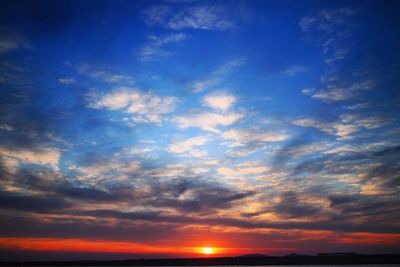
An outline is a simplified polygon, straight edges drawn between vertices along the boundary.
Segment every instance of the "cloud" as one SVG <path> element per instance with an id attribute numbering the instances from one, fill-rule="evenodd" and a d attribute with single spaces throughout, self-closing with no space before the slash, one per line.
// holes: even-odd
<path id="1" fill-rule="evenodd" d="M 310 15 L 304 17 L 300 20 L 299 25 L 302 31 L 305 32 L 317 31 L 329 33 L 336 31 L 338 27 L 346 27 L 350 26 L 349 18 L 355 15 L 355 11 L 349 8 L 339 8 L 331 10 L 324 9 L 319 11 L 314 14 Z"/>
<path id="2" fill-rule="evenodd" d="M 88 185 L 95 186 L 101 185 L 108 182 L 112 182 L 116 183 L 128 180 L 131 175 L 137 173 L 141 170 L 141 162 L 137 161 L 124 161 L 113 159 L 115 160 L 106 161 L 102 160 L 98 162 L 95 162 L 88 166 L 80 167 L 73 166 L 72 170 L 77 171 L 79 175 L 75 178 L 78 180 L 83 182 Z"/>
<path id="3" fill-rule="evenodd" d="M 149 26 L 158 26 L 174 30 L 192 29 L 205 30 L 220 30 L 218 31 L 231 30 L 237 28 L 239 24 L 246 18 L 245 14 L 246 12 L 243 6 L 230 7 L 219 5 L 206 5 L 202 4 L 200 5 L 197 4 L 191 5 L 180 6 L 172 8 L 171 6 L 165 5 L 152 6 L 144 11 L 144 21 Z"/>
<path id="4" fill-rule="evenodd" d="M 25 49 L 30 48 L 30 46 L 23 37 L 13 31 L 13 30 L 0 26 L 0 55 L 4 54 L 20 49 Z"/>
<path id="5" fill-rule="evenodd" d="M 113 84 L 133 84 L 134 80 L 132 76 L 113 72 L 110 68 L 109 66 L 103 65 L 97 65 L 97 66 L 86 64 L 80 64 L 77 68 L 78 72 L 83 75 L 87 76 L 93 79 L 105 81 L 105 82 Z"/>
<path id="6" fill-rule="evenodd" d="M 182 33 L 172 33 L 172 34 L 156 36 L 152 35 L 147 37 L 148 41 L 147 42 L 138 53 L 138 59 L 144 62 L 158 60 L 172 55 L 172 53 L 165 50 L 164 47 L 174 44 L 180 43 L 188 39 L 189 35 Z"/>
<path id="7" fill-rule="evenodd" d="M 321 142 L 321 143 L 298 144 L 285 147 L 279 151 L 279 156 L 299 157 L 311 154 L 314 154 L 325 150 L 328 149 L 329 145 Z"/>
<path id="8" fill-rule="evenodd" d="M 220 133 L 220 127 L 225 127 L 233 124 L 240 120 L 243 116 L 241 113 L 229 112 L 222 114 L 210 112 L 202 112 L 198 113 L 194 113 L 183 116 L 178 116 L 173 120 L 177 123 L 179 127 L 184 129 L 194 127 L 199 128 L 205 131 L 208 131 L 216 133 Z"/>
<path id="9" fill-rule="evenodd" d="M 233 206 L 235 202 L 254 195 L 256 192 L 246 191 L 239 191 L 218 185 L 207 184 L 199 182 L 195 182 L 184 180 L 179 180 L 177 185 L 174 181 L 169 188 L 171 190 L 168 195 L 163 194 L 156 198 L 147 202 L 149 204 L 156 207 L 171 207 L 184 212 L 197 212 L 206 213 L 215 212 L 216 210 L 229 208 Z"/>
<path id="10" fill-rule="evenodd" d="M 6 131 L 8 132 L 12 132 L 14 129 L 15 128 L 7 124 L 3 124 L 1 125 L 0 126 L 0 130 Z"/>
<path id="11" fill-rule="evenodd" d="M 282 71 L 282 74 L 290 76 L 295 76 L 300 73 L 306 72 L 307 70 L 307 68 L 303 66 L 295 65 L 294 65 L 287 68 Z"/>
<path id="12" fill-rule="evenodd" d="M 247 161 L 238 164 L 233 167 L 234 168 L 228 167 L 221 167 L 216 170 L 218 174 L 228 178 L 243 178 L 243 180 L 246 176 L 266 174 L 271 169 L 263 163 L 259 161 Z"/>
<path id="13" fill-rule="evenodd" d="M 334 102 L 347 101 L 356 97 L 366 90 L 374 89 L 376 82 L 364 71 L 353 71 L 361 66 L 348 66 L 341 62 L 347 59 L 350 54 L 357 55 L 357 51 L 353 51 L 355 42 L 351 39 L 357 29 L 356 10 L 348 8 L 339 8 L 337 9 L 326 9 L 320 10 L 304 17 L 300 20 L 299 25 L 302 31 L 315 42 L 321 46 L 323 55 L 326 65 L 326 74 L 321 77 L 322 87 L 320 90 L 303 90 L 304 94 L 309 95 L 313 98 L 319 100 L 329 103 Z M 340 63 L 340 67 L 336 65 Z"/>
<path id="14" fill-rule="evenodd" d="M 381 127 L 389 122 L 389 120 L 385 118 L 381 117 L 369 117 L 363 118 L 359 116 L 353 115 L 341 115 L 339 121 L 330 123 L 322 122 L 318 120 L 310 118 L 300 119 L 293 121 L 293 124 L 303 127 L 311 127 L 316 128 L 323 132 L 331 134 L 336 135 L 338 139 L 346 139 L 351 138 L 353 134 L 363 129 L 373 129 Z"/>
<path id="15" fill-rule="evenodd" d="M 363 91 L 370 90 L 374 89 L 376 85 L 374 81 L 370 80 L 360 81 L 352 83 L 351 85 L 346 87 L 336 86 L 335 83 L 329 82 L 327 85 L 327 89 L 322 90 L 315 92 L 309 89 L 304 89 L 302 92 L 307 95 L 309 95 L 313 98 L 324 101 L 329 103 L 332 102 L 344 101 L 349 100 L 353 98 Z"/>
<path id="16" fill-rule="evenodd" d="M 193 93 L 194 92 L 200 92 L 209 88 L 217 85 L 223 82 L 223 77 L 228 74 L 234 71 L 235 69 L 244 64 L 244 59 L 235 59 L 237 60 L 232 60 L 222 65 L 208 75 L 205 79 L 196 81 L 191 85 Z"/>
<path id="17" fill-rule="evenodd" d="M 202 136 L 196 136 L 198 137 L 194 137 L 181 141 L 177 141 L 173 143 L 168 146 L 168 151 L 171 153 L 180 154 L 192 151 L 194 147 L 203 146 L 207 141 L 208 143 L 208 139 Z"/>
<path id="18" fill-rule="evenodd" d="M 308 203 L 303 200 L 299 199 L 299 195 L 294 192 L 286 192 L 281 194 L 279 203 L 275 204 L 273 208 L 274 212 L 279 214 L 287 218 L 298 218 L 305 217 L 314 216 L 321 211 L 323 207 L 321 205 L 317 205 L 312 203 Z"/>
<path id="19" fill-rule="evenodd" d="M 23 163 L 27 163 L 41 165 L 47 165 L 51 166 L 55 170 L 59 170 L 59 161 L 61 154 L 57 149 L 51 148 L 42 148 L 33 150 L 25 149 L 9 149 L 5 147 L 0 147 L 0 155 L 7 164 L 11 169 L 9 171 L 13 173 L 17 170 L 15 169 L 19 162 Z"/>
<path id="20" fill-rule="evenodd" d="M 18 39 L 15 39 L 12 38 L 8 39 L 0 39 L 0 54 L 2 54 L 13 50 L 17 50 L 20 46 L 20 43 Z"/>
<path id="21" fill-rule="evenodd" d="M 27 195 L 16 193 L 8 192 L 4 192 L 0 191 L 0 209 L 7 209 L 25 211 L 44 213 L 53 212 L 58 212 L 73 205 L 63 199 L 52 196 L 34 195 Z"/>
<path id="22" fill-rule="evenodd" d="M 391 202 L 392 203 L 391 208 L 385 208 L 386 201 L 380 199 L 375 196 L 368 196 L 360 194 L 335 194 L 329 196 L 330 206 L 334 209 L 340 212 L 339 217 L 343 217 L 340 219 L 356 217 L 354 218 L 366 217 L 370 220 L 375 220 L 372 218 L 384 215 L 387 218 L 394 216 L 398 213 L 398 209 L 400 205 L 399 201 L 393 199 Z"/>
<path id="23" fill-rule="evenodd" d="M 279 133 L 267 133 L 255 130 L 247 129 L 241 130 L 235 129 L 231 129 L 233 130 L 226 131 L 221 135 L 226 139 L 232 140 L 238 142 L 232 145 L 236 146 L 240 146 L 245 144 L 244 143 L 253 141 L 263 143 L 281 141 L 285 140 L 289 137 L 288 136 L 287 134 Z"/>
<path id="24" fill-rule="evenodd" d="M 161 97 L 148 92 L 143 92 L 135 88 L 119 87 L 109 93 L 99 96 L 95 93 L 88 95 L 88 107 L 98 109 L 118 110 L 130 115 L 134 123 L 155 123 L 159 124 L 164 120 L 163 115 L 170 113 L 174 111 L 177 100 L 175 97 L 169 96 Z"/>
<path id="25" fill-rule="evenodd" d="M 391 192 L 397 195 L 400 184 L 399 174 L 400 172 L 400 145 L 396 144 L 391 147 L 387 147 L 379 151 L 375 151 L 373 155 L 375 163 L 366 175 L 364 180 L 365 184 L 363 189 L 369 194 L 379 194 Z"/>
<path id="26" fill-rule="evenodd" d="M 207 95 L 203 98 L 203 105 L 206 106 L 210 107 L 218 111 L 222 111 L 225 112 L 229 110 L 233 105 L 236 101 L 236 97 L 235 96 L 222 91 L 217 91 L 211 93 Z"/>
<path id="27" fill-rule="evenodd" d="M 264 149 L 266 144 L 273 142 L 277 142 L 286 140 L 290 137 L 285 133 L 281 133 L 267 132 L 255 129 L 233 129 L 223 132 L 221 136 L 228 141 L 226 144 L 230 149 L 228 152 L 231 156 L 236 157 L 240 157 L 249 155 L 256 152 Z"/>
<path id="28" fill-rule="evenodd" d="M 327 90 L 323 91 L 320 91 L 312 95 L 312 99 L 313 98 L 325 101 L 326 102 L 332 102 L 348 100 L 354 96 L 353 92 L 350 91 L 345 89 L 339 88 L 336 88 Z"/>
<path id="29" fill-rule="evenodd" d="M 71 77 L 63 77 L 65 78 L 60 78 L 58 79 L 59 83 L 66 85 L 70 85 L 76 83 L 76 79 Z"/>

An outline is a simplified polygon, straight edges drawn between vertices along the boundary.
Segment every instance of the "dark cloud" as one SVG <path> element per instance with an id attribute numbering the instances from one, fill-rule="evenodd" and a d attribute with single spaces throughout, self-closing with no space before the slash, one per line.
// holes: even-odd
<path id="1" fill-rule="evenodd" d="M 376 183 L 380 184 L 384 189 L 391 191 L 400 191 L 400 146 L 396 146 L 394 147 L 390 147 L 374 153 L 374 160 L 377 166 L 371 169 L 367 176 L 366 182 L 372 180 Z"/>
<path id="2" fill-rule="evenodd" d="M 282 193 L 280 201 L 277 205 L 274 206 L 274 212 L 283 215 L 284 217 L 293 218 L 306 217 L 315 215 L 321 211 L 323 207 L 307 203 L 302 203 L 298 196 L 295 192 L 287 192 L 283 194 Z"/>
<path id="3" fill-rule="evenodd" d="M 30 195 L 14 193 L 6 192 L 0 192 L 0 208 L 2 209 L 24 211 L 32 212 L 45 213 L 54 212 L 59 213 L 63 210 L 72 206 L 70 202 L 60 198 L 52 196 L 36 195 Z"/>
<path id="4" fill-rule="evenodd" d="M 146 200 L 145 204 L 156 207 L 167 207 L 174 208 L 181 211 L 188 212 L 208 212 L 219 209 L 231 207 L 235 203 L 234 202 L 254 195 L 256 192 L 246 191 L 243 192 L 227 188 L 217 184 L 213 184 L 197 181 L 195 182 L 180 178 L 168 183 L 163 182 L 159 182 L 151 184 L 152 188 L 152 193 L 150 198 Z M 179 198 L 182 194 L 189 192 L 190 197 Z"/>
<path id="5" fill-rule="evenodd" d="M 387 218 L 400 219 L 400 201 L 396 199 L 396 195 L 387 195 L 378 197 L 374 196 L 366 196 L 359 194 L 353 194 L 351 195 L 333 195 L 329 196 L 330 203 L 331 207 L 336 209 L 340 211 L 340 215 L 335 219 L 339 219 L 343 220 L 347 218 L 368 218 L 375 221 L 383 220 L 384 222 Z M 385 204 L 389 202 L 391 203 L 390 208 Z"/>

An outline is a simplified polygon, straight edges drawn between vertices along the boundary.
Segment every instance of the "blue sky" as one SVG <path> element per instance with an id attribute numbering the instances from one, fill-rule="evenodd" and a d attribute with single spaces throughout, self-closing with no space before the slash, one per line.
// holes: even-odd
<path id="1" fill-rule="evenodd" d="M 398 252 L 400 236 L 399 213 L 399 119 L 400 101 L 398 87 L 400 66 L 398 4 L 393 1 L 170 1 L 2 1 L 0 5 L 0 194 L 0 247 L 7 251 L 1 258 L 29 258 L 38 253 L 45 258 L 63 251 L 46 252 L 47 242 L 71 240 L 70 252 L 81 255 L 74 241 L 86 242 L 86 253 L 118 257 L 123 254 L 151 257 L 164 256 L 187 256 L 203 245 L 218 247 L 221 256 L 248 253 L 286 254 L 290 252 L 315 253 L 320 251 Z M 127 241 L 131 250 L 96 250 L 96 242 L 114 242 L 116 247 Z M 38 252 L 30 252 L 23 244 L 36 244 Z"/>

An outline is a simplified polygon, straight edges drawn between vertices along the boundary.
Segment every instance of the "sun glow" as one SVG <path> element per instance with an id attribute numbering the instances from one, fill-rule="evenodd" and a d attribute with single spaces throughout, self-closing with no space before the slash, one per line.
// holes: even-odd
<path id="1" fill-rule="evenodd" d="M 203 247 L 201 251 L 202 251 L 203 254 L 209 255 L 214 253 L 214 249 L 211 247 Z"/>

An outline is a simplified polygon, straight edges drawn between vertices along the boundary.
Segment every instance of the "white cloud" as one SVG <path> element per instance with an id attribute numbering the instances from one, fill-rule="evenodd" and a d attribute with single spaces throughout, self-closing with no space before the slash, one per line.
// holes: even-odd
<path id="1" fill-rule="evenodd" d="M 177 100 L 175 97 L 169 96 L 162 97 L 150 93 L 146 93 L 133 88 L 120 87 L 107 94 L 101 96 L 93 95 L 89 95 L 89 102 L 88 106 L 91 108 L 114 110 L 119 110 L 131 115 L 133 122 L 138 123 L 161 123 L 165 114 L 170 113 L 174 111 Z"/>
<path id="2" fill-rule="evenodd" d="M 216 91 L 218 92 L 214 92 L 207 95 L 203 98 L 203 105 L 210 107 L 216 110 L 223 111 L 228 111 L 236 101 L 236 97 L 235 96 L 222 91 Z"/>
<path id="3" fill-rule="evenodd" d="M 262 131 L 255 129 L 234 129 L 223 132 L 221 136 L 228 141 L 224 144 L 230 149 L 226 153 L 233 157 L 243 157 L 265 149 L 269 143 L 283 141 L 289 138 L 288 134 L 282 133 L 278 133 Z"/>
<path id="4" fill-rule="evenodd" d="M 185 140 L 183 141 L 176 141 L 169 145 L 168 150 L 168 151 L 172 153 L 179 154 L 192 151 L 194 147 L 196 147 L 204 145 L 208 140 L 206 137 L 200 136 L 196 136 L 198 137 L 193 137 Z"/>
<path id="5" fill-rule="evenodd" d="M 57 149 L 51 148 L 43 148 L 36 150 L 21 149 L 15 150 L 11 150 L 4 147 L 0 147 L 0 155 L 3 159 L 3 162 L 7 162 L 7 166 L 10 166 L 14 169 L 9 171 L 13 172 L 15 169 L 19 162 L 26 163 L 41 165 L 47 165 L 51 166 L 55 170 L 59 171 L 59 159 L 61 155 Z"/>
<path id="6" fill-rule="evenodd" d="M 218 78 L 214 77 L 215 78 L 210 78 L 203 80 L 194 82 L 192 86 L 192 90 L 195 92 L 200 92 L 207 88 L 211 87 L 218 84 L 223 80 L 222 78 Z"/>
<path id="7" fill-rule="evenodd" d="M 77 69 L 80 74 L 85 75 L 94 79 L 101 80 L 109 83 L 116 84 L 133 84 L 134 80 L 132 76 L 113 72 L 110 68 L 110 67 L 104 65 L 96 66 L 91 65 L 87 64 L 80 64 Z"/>
<path id="8" fill-rule="evenodd" d="M 388 123 L 389 121 L 388 119 L 381 117 L 372 117 L 362 118 L 356 115 L 345 115 L 340 115 L 340 120 L 338 121 L 329 123 L 323 122 L 310 118 L 301 119 L 293 121 L 293 124 L 303 127 L 311 127 L 316 128 L 323 132 L 331 134 L 336 135 L 338 139 L 346 139 L 351 138 L 353 134 L 357 132 L 363 128 L 366 129 L 371 129 L 378 128 Z"/>
<path id="9" fill-rule="evenodd" d="M 155 177 L 169 178 L 176 177 L 192 177 L 196 176 L 201 173 L 203 173 L 209 171 L 209 169 L 205 166 L 193 166 L 192 164 L 182 163 L 177 163 L 175 164 L 168 164 L 163 168 L 156 169 L 149 172 L 149 175 Z"/>
<path id="10" fill-rule="evenodd" d="M 360 110 L 365 109 L 371 106 L 371 104 L 367 102 L 366 103 L 362 103 L 354 104 L 350 106 L 347 107 L 348 109 L 353 110 Z"/>
<path id="11" fill-rule="evenodd" d="M 205 131 L 209 131 L 211 132 L 218 133 L 221 131 L 217 128 L 221 127 L 228 126 L 235 123 L 243 117 L 243 115 L 239 113 L 231 112 L 221 114 L 209 112 L 201 112 L 199 113 L 194 113 L 184 116 L 179 116 L 175 118 L 175 122 L 177 123 L 179 127 L 186 129 L 186 128 L 195 127 L 200 128 Z"/>
<path id="12" fill-rule="evenodd" d="M 203 150 L 197 150 L 195 149 L 191 151 L 187 154 L 190 156 L 196 158 L 204 158 L 208 156 L 208 152 Z"/>
<path id="13" fill-rule="evenodd" d="M 312 91 L 304 89 L 302 92 L 307 95 L 311 95 L 311 97 L 317 99 L 321 100 L 325 102 L 335 102 L 348 100 L 354 97 L 361 91 L 372 90 L 375 86 L 375 82 L 371 80 L 364 80 L 366 81 L 352 83 L 350 86 L 346 87 L 333 86 L 333 85 L 328 83 L 328 88 L 314 93 Z"/>
<path id="14" fill-rule="evenodd" d="M 231 144 L 233 147 L 238 146 L 242 146 L 250 142 L 264 143 L 282 141 L 286 140 L 289 136 L 287 134 L 281 133 L 268 133 L 255 130 L 251 129 L 240 130 L 236 129 L 234 129 L 227 131 L 223 132 L 222 136 L 223 138 L 235 141 L 235 142 Z"/>
<path id="15" fill-rule="evenodd" d="M 247 176 L 257 175 L 261 175 L 266 173 L 270 171 L 270 167 L 267 166 L 258 161 L 248 161 L 235 165 L 237 166 L 231 167 L 221 167 L 216 170 L 218 174 L 227 178 L 244 178 Z"/>
<path id="16" fill-rule="evenodd" d="M 158 158 L 159 154 L 155 152 L 161 149 L 158 146 L 152 145 L 143 146 L 143 144 L 140 145 L 136 146 L 125 150 L 125 154 L 130 155 L 138 156 L 142 158 L 149 159 L 154 159 Z"/>
<path id="17" fill-rule="evenodd" d="M 327 102 L 334 102 L 347 100 L 353 97 L 354 96 L 353 92 L 343 88 L 334 88 L 332 89 L 326 90 L 322 90 L 312 95 L 311 97 L 317 99 Z"/>
<path id="18" fill-rule="evenodd" d="M 151 61 L 170 56 L 173 54 L 165 50 L 164 47 L 173 44 L 180 43 L 189 38 L 188 34 L 180 33 L 175 33 L 171 34 L 158 36 L 153 36 L 155 35 L 148 36 L 148 41 L 140 51 L 139 50 L 138 59 L 141 61 Z"/>
<path id="19" fill-rule="evenodd" d="M 80 172 L 82 176 L 78 176 L 78 179 L 97 186 L 103 181 L 114 181 L 118 180 L 121 181 L 129 179 L 129 175 L 135 173 L 139 172 L 141 169 L 141 163 L 137 161 L 125 162 L 110 161 L 108 162 L 101 162 L 85 167 L 79 167 L 75 169 Z"/>
<path id="20" fill-rule="evenodd" d="M 306 155 L 310 154 L 314 154 L 325 150 L 328 149 L 329 145 L 325 143 L 313 143 L 309 144 L 304 144 L 293 146 L 292 147 L 283 149 L 282 154 L 285 155 L 293 157 L 297 157 Z"/>
<path id="21" fill-rule="evenodd" d="M 357 153 L 362 153 L 374 151 L 381 150 L 388 146 L 388 142 L 375 142 L 377 143 L 359 144 L 360 145 L 352 144 L 348 144 L 337 146 L 324 152 L 324 153 L 329 154 L 336 154 Z"/>

